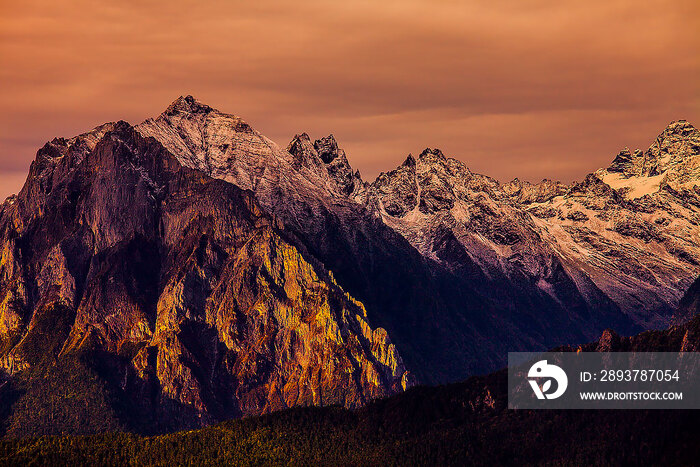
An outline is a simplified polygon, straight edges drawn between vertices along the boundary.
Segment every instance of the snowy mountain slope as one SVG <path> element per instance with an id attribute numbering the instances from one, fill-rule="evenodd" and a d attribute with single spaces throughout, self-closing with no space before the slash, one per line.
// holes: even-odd
<path id="1" fill-rule="evenodd" d="M 417 160 L 411 157 L 394 171 L 381 175 L 370 185 L 367 206 L 375 206 L 385 223 L 400 233 L 425 255 L 449 264 L 460 261 L 439 246 L 445 231 L 451 232 L 473 261 L 489 276 L 502 274 L 509 278 L 522 274 L 556 300 L 561 301 L 560 289 L 548 276 L 548 268 L 561 267 L 590 307 L 597 307 L 608 298 L 642 327 L 662 327 L 673 321 L 672 313 L 682 295 L 700 272 L 700 200 L 697 186 L 700 179 L 700 132 L 684 120 L 669 125 L 647 151 L 621 152 L 609 167 L 588 175 L 583 182 L 567 186 L 550 180 L 534 185 L 516 180 L 507 184 L 470 172 L 460 161 L 445 158 L 439 150 L 425 150 Z"/>

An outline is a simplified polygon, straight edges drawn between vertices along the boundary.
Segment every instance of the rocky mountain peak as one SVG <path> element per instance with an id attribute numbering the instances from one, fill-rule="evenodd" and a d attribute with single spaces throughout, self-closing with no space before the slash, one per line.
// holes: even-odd
<path id="1" fill-rule="evenodd" d="M 679 120 L 670 123 L 657 138 L 655 142 L 649 148 L 646 153 L 652 163 L 656 162 L 662 171 L 672 167 L 676 165 L 685 163 L 690 159 L 700 155 L 700 131 L 691 124 L 685 120 Z"/>
<path id="2" fill-rule="evenodd" d="M 304 131 L 303 133 L 295 135 L 291 142 L 287 146 L 286 150 L 297 159 L 304 159 L 307 166 L 314 165 L 325 165 L 330 164 L 339 157 L 344 155 L 344 151 L 340 149 L 336 140 L 332 134 L 312 142 L 308 134 Z"/>
<path id="3" fill-rule="evenodd" d="M 426 148 L 421 153 L 419 156 L 419 160 L 423 161 L 438 160 L 445 161 L 446 158 L 440 149 L 434 148 L 436 149 Z"/>
<path id="4" fill-rule="evenodd" d="M 412 154 L 409 154 L 405 161 L 402 164 L 402 166 L 411 167 L 415 167 L 416 163 L 416 161 Z"/>
<path id="5" fill-rule="evenodd" d="M 277 203 L 276 198 L 280 192 L 294 193 L 323 200 L 350 194 L 361 182 L 356 174 L 352 172 L 344 153 L 332 135 L 312 143 L 308 134 L 297 134 L 286 150 L 258 132 L 240 117 L 221 112 L 203 104 L 190 97 L 184 97 L 176 100 L 168 110 L 155 119 L 148 119 L 136 127 L 143 136 L 152 136 L 167 148 L 184 165 L 202 172 L 211 177 L 225 180 L 242 188 L 255 191 L 264 201 L 271 203 L 265 208 L 270 208 Z"/>
<path id="6" fill-rule="evenodd" d="M 297 405 L 341 404 L 351 408 L 404 389 L 413 382 L 387 332 L 370 324 L 365 306 L 344 290 L 327 270 L 295 244 L 254 199 L 251 192 L 187 167 L 156 138 L 141 136 L 151 130 L 176 150 L 185 149 L 198 156 L 216 156 L 206 146 L 227 144 L 243 146 L 241 156 L 248 154 L 252 172 L 266 162 L 271 169 L 278 149 L 266 159 L 258 145 L 265 139 L 247 140 L 235 132 L 235 118 L 210 111 L 206 120 L 187 125 L 176 113 L 171 119 L 136 128 L 123 121 L 112 125 L 90 149 L 84 137 L 53 140 L 42 153 L 46 164 L 33 163 L 32 173 L 17 199 L 0 206 L 0 343 L 0 374 L 14 376 L 25 370 L 38 367 L 44 375 L 79 352 L 98 356 L 105 385 L 140 415 L 168 427 L 190 426 L 239 415 L 258 414 Z M 219 125 L 222 141 L 197 124 Z M 279 188 L 291 169 L 269 183 Z M 67 164 L 78 150 L 84 154 L 80 163 Z M 173 137 L 181 129 L 181 147 Z M 205 143 L 194 149 L 192 142 Z"/>
<path id="7" fill-rule="evenodd" d="M 255 133 L 250 125 L 240 117 L 222 112 L 199 101 L 191 95 L 178 97 L 156 120 L 160 122 L 167 122 L 174 126 L 205 126 L 216 121 L 221 127 L 216 127 L 216 132 L 222 136 L 226 136 L 232 132 L 241 133 Z M 148 119 L 139 126 L 145 126 L 153 119 Z"/>
<path id="8" fill-rule="evenodd" d="M 631 174 L 639 171 L 639 166 L 643 161 L 643 155 L 641 150 L 637 149 L 632 153 L 628 147 L 624 147 L 617 155 L 608 169 L 609 172 L 627 174 Z"/>
<path id="9" fill-rule="evenodd" d="M 314 149 L 310 137 L 305 131 L 300 134 L 296 134 L 290 142 L 287 148 L 288 152 L 296 153 L 302 147 L 306 148 L 307 147 Z M 291 149 L 296 148 L 298 149 Z"/>
<path id="10" fill-rule="evenodd" d="M 323 161 L 327 164 L 331 162 L 339 156 L 339 148 L 336 140 L 332 133 L 329 135 L 314 142 L 314 147 Z"/>
<path id="11" fill-rule="evenodd" d="M 533 184 L 526 180 L 521 180 L 517 177 L 510 181 L 502 184 L 501 187 L 505 194 L 509 196 L 515 195 L 525 188 L 530 188 Z"/>
<path id="12" fill-rule="evenodd" d="M 172 116 L 178 113 L 195 114 L 206 114 L 215 110 L 207 105 L 202 103 L 190 95 L 185 96 L 180 96 L 168 106 L 164 113 L 164 115 Z"/>
<path id="13" fill-rule="evenodd" d="M 694 127 L 691 123 L 683 119 L 672 122 L 666 127 L 662 133 L 662 135 L 673 135 L 683 137 L 692 137 L 693 135 L 697 136 L 698 132 L 698 129 Z"/>
<path id="14" fill-rule="evenodd" d="M 622 190 L 628 198 L 636 198 L 659 191 L 662 186 L 673 185 L 675 189 L 695 186 L 700 179 L 700 132 L 691 124 L 685 120 L 679 120 L 670 123 L 657 137 L 650 147 L 645 152 L 638 149 L 632 151 L 627 147 L 620 151 L 608 168 L 599 170 L 597 174 L 602 180 L 616 190 Z"/>
<path id="15" fill-rule="evenodd" d="M 293 159 L 292 165 L 298 170 L 303 166 L 309 168 L 314 168 L 323 165 L 321 160 L 308 134 L 304 132 L 300 134 L 295 135 L 291 142 L 287 146 L 286 151 L 292 155 Z"/>
<path id="16" fill-rule="evenodd" d="M 256 179 L 263 174 L 267 166 L 272 166 L 285 155 L 274 143 L 253 130 L 249 124 L 239 117 L 221 112 L 196 100 L 191 96 L 177 98 L 157 119 L 150 118 L 135 127 L 142 136 L 155 138 L 185 166 L 202 172 L 209 176 L 234 182 L 245 189 L 252 189 Z M 236 160 L 249 167 L 245 174 L 233 167 Z"/>
<path id="17" fill-rule="evenodd" d="M 348 161 L 344 151 L 338 144 L 335 138 L 332 134 L 317 140 L 312 143 L 308 133 L 296 134 L 285 150 L 292 156 L 292 165 L 296 170 L 307 169 L 326 183 L 334 191 L 344 196 L 351 195 L 364 185 L 359 172 L 353 170 Z"/>

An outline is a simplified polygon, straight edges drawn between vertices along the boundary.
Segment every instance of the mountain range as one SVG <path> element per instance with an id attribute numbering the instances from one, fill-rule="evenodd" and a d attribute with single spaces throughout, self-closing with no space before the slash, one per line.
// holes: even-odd
<path id="1" fill-rule="evenodd" d="M 38 151 L 23 189 L 0 205 L 0 367 L 3 373 L 2 397 L 16 409 L 7 415 L 9 432 L 39 434 L 59 423 L 61 432 L 86 432 L 117 428 L 158 431 L 197 426 L 243 415 L 256 415 L 294 406 L 339 404 L 352 409 L 415 385 L 453 382 L 503 366 L 508 351 L 535 350 L 593 341 L 608 327 L 625 334 L 674 325 L 691 317 L 694 309 L 679 302 L 700 272 L 700 131 L 684 120 L 669 124 L 646 151 L 623 149 L 609 165 L 570 185 L 551 181 L 502 183 L 474 172 L 437 149 L 427 149 L 371 182 L 362 179 L 332 135 L 314 141 L 302 132 L 284 150 L 238 117 L 220 112 L 188 96 L 178 98 L 159 116 L 134 126 L 124 122 L 108 123 L 71 139 L 55 138 Z M 100 427 L 84 423 L 96 406 L 103 415 Z M 23 407 L 39 412 L 29 417 Z"/>

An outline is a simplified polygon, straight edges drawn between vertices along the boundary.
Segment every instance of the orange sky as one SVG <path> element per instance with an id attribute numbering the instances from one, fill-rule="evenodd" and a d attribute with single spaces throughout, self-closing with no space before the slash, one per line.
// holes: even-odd
<path id="1" fill-rule="evenodd" d="M 55 136 L 71 136 L 110 120 L 124 119 L 134 124 L 159 113 L 180 94 L 191 94 L 214 107 L 243 117 L 254 127 L 284 147 L 295 133 L 305 131 L 315 138 L 333 132 L 352 163 L 368 179 L 399 164 L 409 152 L 418 153 L 425 147 L 440 147 L 447 154 L 465 161 L 471 169 L 506 181 L 516 176 L 534 181 L 545 177 L 570 181 L 608 163 L 622 146 L 646 148 L 668 122 L 683 117 L 700 126 L 700 2 L 693 0 L 650 0 L 640 1 L 496 0 L 462 1 L 441 0 L 363 1 L 249 1 L 129 0 L 120 2 L 33 0 L 0 0 L 0 198 L 19 190 L 38 147 Z"/>

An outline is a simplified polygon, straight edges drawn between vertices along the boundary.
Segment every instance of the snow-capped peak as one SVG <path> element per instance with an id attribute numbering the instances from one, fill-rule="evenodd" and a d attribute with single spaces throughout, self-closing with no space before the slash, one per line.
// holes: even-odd
<path id="1" fill-rule="evenodd" d="M 700 132 L 691 124 L 685 120 L 678 120 L 669 124 L 645 152 L 638 149 L 632 151 L 628 148 L 624 148 L 615 158 L 610 166 L 606 169 L 600 169 L 597 173 L 600 179 L 616 190 L 622 190 L 628 199 L 635 199 L 658 192 L 664 184 L 671 184 L 677 188 L 691 187 L 697 185 L 700 180 Z"/>

